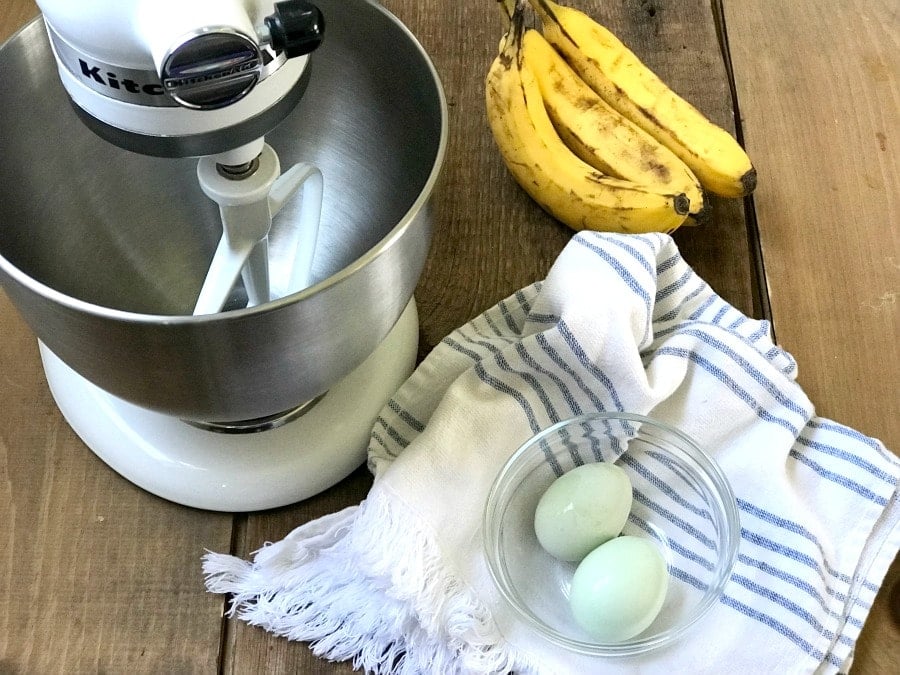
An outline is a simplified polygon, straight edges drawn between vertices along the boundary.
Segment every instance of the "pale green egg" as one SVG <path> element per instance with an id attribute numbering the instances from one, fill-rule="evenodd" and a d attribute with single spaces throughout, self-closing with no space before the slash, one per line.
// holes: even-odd
<path id="1" fill-rule="evenodd" d="M 605 462 L 580 465 L 554 480 L 540 499 L 535 511 L 534 522 L 535 533 L 541 546 L 553 556 L 563 561 L 579 561 L 599 545 L 619 535 L 626 522 L 632 503 L 632 486 L 626 472 L 617 465 Z"/>
<path id="2" fill-rule="evenodd" d="M 586 556 L 578 566 L 572 579 L 569 601 L 574 620 L 593 638 L 601 642 L 620 642 L 636 636 L 649 627 L 662 608 L 668 587 L 669 576 L 666 561 L 656 544 L 649 539 L 632 536 L 620 536 L 600 546 Z"/>

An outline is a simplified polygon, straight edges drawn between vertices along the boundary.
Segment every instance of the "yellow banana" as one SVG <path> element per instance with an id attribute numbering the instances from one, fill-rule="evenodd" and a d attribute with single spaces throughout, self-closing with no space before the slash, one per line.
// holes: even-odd
<path id="1" fill-rule="evenodd" d="M 684 194 L 664 194 L 628 181 L 604 175 L 577 157 L 559 138 L 546 111 L 531 64 L 523 56 L 521 47 L 524 30 L 523 11 L 516 11 L 502 45 L 502 49 L 491 65 L 485 81 L 486 110 L 491 130 L 504 162 L 520 186 L 548 213 L 575 230 L 589 229 L 632 233 L 673 230 L 683 223 L 690 203 Z"/>
<path id="2" fill-rule="evenodd" d="M 585 82 L 610 105 L 675 153 L 695 174 L 704 188 L 715 194 L 727 197 L 738 197 L 750 194 L 756 186 L 756 172 L 744 150 L 730 134 L 710 121 L 694 107 L 675 93 L 647 67 L 610 31 L 579 10 L 559 5 L 550 0 L 529 0 L 541 20 L 543 34 Z"/>
<path id="3" fill-rule="evenodd" d="M 684 192 L 690 201 L 690 214 L 695 217 L 703 210 L 704 200 L 700 184 L 688 167 L 671 151 L 606 103 L 577 75 L 539 32 L 531 29 L 524 34 L 522 48 L 524 59 L 531 64 L 539 85 L 546 109 L 557 132 L 568 147 L 581 159 L 603 173 L 650 187 L 665 193 Z"/>

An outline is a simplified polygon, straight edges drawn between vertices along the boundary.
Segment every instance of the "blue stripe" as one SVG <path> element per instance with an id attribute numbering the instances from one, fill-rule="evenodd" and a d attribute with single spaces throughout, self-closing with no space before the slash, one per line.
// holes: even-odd
<path id="1" fill-rule="evenodd" d="M 572 416 L 576 416 L 582 414 L 582 410 L 572 394 L 560 377 L 540 364 L 527 350 L 521 341 L 515 347 L 516 352 L 525 364 L 537 372 L 545 375 L 554 382 L 561 393 L 564 400 L 569 407 Z"/>
<path id="2" fill-rule="evenodd" d="M 377 444 L 381 446 L 387 455 L 394 458 L 398 456 L 392 449 L 376 431 L 372 431 L 370 435 L 370 440 L 374 440 Z"/>
<path id="3" fill-rule="evenodd" d="M 708 308 L 716 302 L 724 302 L 710 290 L 710 296 L 693 312 L 687 318 L 692 321 L 696 320 L 706 312 Z M 702 289 L 707 290 L 710 288 L 706 285 Z"/>
<path id="4" fill-rule="evenodd" d="M 739 552 L 737 560 L 744 565 L 757 569 L 764 573 L 774 577 L 791 585 L 804 592 L 816 601 L 828 615 L 837 618 L 841 616 L 828 608 L 828 603 L 825 597 L 817 588 L 807 581 L 797 576 L 772 565 L 767 562 Z M 833 592 L 828 595 L 834 597 Z"/>
<path id="5" fill-rule="evenodd" d="M 797 404 L 782 391 L 772 380 L 767 377 L 748 360 L 737 352 L 727 344 L 704 331 L 693 328 L 688 328 L 678 333 L 682 335 L 689 335 L 697 338 L 705 344 L 715 349 L 727 357 L 758 383 L 783 407 L 792 412 L 805 418 L 809 418 L 809 411 L 802 406 Z"/>
<path id="6" fill-rule="evenodd" d="M 769 322 L 765 321 L 760 321 L 760 324 L 756 331 L 747 336 L 747 339 L 752 342 L 755 342 L 761 339 L 768 337 L 770 330 L 770 326 Z"/>
<path id="7" fill-rule="evenodd" d="M 573 379 L 581 391 L 586 395 L 597 410 L 604 410 L 603 403 L 593 390 L 586 385 L 579 375 L 559 354 L 552 346 L 544 334 L 537 334 L 534 339 L 538 345 L 559 368 L 567 375 Z"/>
<path id="8" fill-rule="evenodd" d="M 558 327 L 561 336 L 576 358 L 585 370 L 602 384 L 609 394 L 617 411 L 623 411 L 624 408 L 616 390 L 612 383 L 602 370 L 597 367 L 590 359 L 576 339 L 571 330 L 563 320 L 559 320 Z"/>
<path id="9" fill-rule="evenodd" d="M 778 527 L 800 536 L 808 540 L 816 546 L 820 553 L 825 553 L 817 537 L 802 525 L 797 522 L 761 508 L 750 502 L 741 498 L 736 498 L 736 503 L 741 510 L 746 512 L 767 523 Z"/>
<path id="10" fill-rule="evenodd" d="M 681 262 L 683 258 L 677 251 L 676 253 L 672 255 L 664 260 L 659 262 L 657 266 L 657 273 L 659 276 Z"/>
<path id="11" fill-rule="evenodd" d="M 804 454 L 792 449 L 788 455 L 808 467 L 822 477 L 851 491 L 859 495 L 880 506 L 886 506 L 888 502 L 887 499 L 877 494 L 865 486 L 843 475 L 825 468 L 820 464 L 814 461 Z"/>
<path id="12" fill-rule="evenodd" d="M 529 313 L 531 308 L 531 300 L 535 297 L 539 284 L 533 284 L 533 285 L 516 291 L 514 296 L 519 303 L 521 309 L 526 316 Z M 526 291 L 530 291 L 527 296 Z"/>
<path id="13" fill-rule="evenodd" d="M 678 465 L 671 458 L 664 454 L 653 450 L 646 450 L 647 454 L 652 457 L 657 461 L 667 467 L 670 471 L 681 479 L 687 486 L 691 488 L 693 492 L 705 500 L 707 496 L 698 487 L 694 480 Z M 705 510 L 703 513 L 706 514 Z"/>
<path id="14" fill-rule="evenodd" d="M 796 439 L 797 443 L 816 451 L 845 461 L 859 468 L 864 470 L 873 476 L 891 485 L 897 484 L 898 477 L 881 469 L 870 462 L 855 454 L 830 445 L 812 440 L 801 435 Z"/>
<path id="15" fill-rule="evenodd" d="M 506 339 L 510 343 L 516 340 L 515 338 L 506 336 L 504 332 L 498 328 L 492 317 L 493 312 L 489 311 L 481 315 L 491 330 L 494 337 Z M 473 320 L 469 325 L 474 325 L 475 321 Z M 479 331 L 480 335 L 481 331 Z"/>
<path id="16" fill-rule="evenodd" d="M 528 317 L 528 321 L 538 324 L 545 324 L 554 325 L 561 319 L 558 315 L 537 313 L 531 312 Z"/>
<path id="17" fill-rule="evenodd" d="M 861 630 L 864 625 L 864 620 L 857 618 L 853 616 L 847 616 L 846 619 L 846 623 L 852 626 Z M 868 606 L 871 608 L 871 605 Z"/>
<path id="18" fill-rule="evenodd" d="M 773 346 L 765 353 L 766 359 L 773 360 L 782 356 L 784 352 L 781 348 L 777 346 Z"/>
<path id="19" fill-rule="evenodd" d="M 633 455 L 625 454 L 619 459 L 625 464 L 654 487 L 682 508 L 708 520 L 712 520 L 708 510 L 689 501 L 663 481 L 659 476 L 636 460 Z M 676 468 L 670 462 L 660 461 L 670 469 Z M 662 456 L 656 456 L 656 460 L 663 460 Z M 656 453 L 647 453 L 654 457 Z"/>
<path id="20" fill-rule="evenodd" d="M 578 387 L 588 398 L 593 405 L 595 411 L 605 411 L 607 408 L 591 388 L 587 386 L 578 374 L 554 349 L 544 334 L 537 334 L 534 341 L 562 371 L 573 379 Z M 604 459 L 600 453 L 600 447 L 597 441 L 589 431 L 592 427 L 587 423 L 582 423 L 587 436 L 591 441 L 592 453 L 596 459 Z M 612 445 L 617 458 L 623 451 L 617 438 L 612 437 Z M 608 421 L 604 421 L 607 434 L 611 436 L 611 427 Z"/>
<path id="21" fill-rule="evenodd" d="M 817 649 L 810 643 L 793 630 L 781 622 L 766 614 L 744 604 L 729 595 L 723 595 L 720 600 L 723 604 L 768 627 L 789 640 L 808 654 L 819 661 L 823 660 L 825 655 L 822 651 Z"/>
<path id="22" fill-rule="evenodd" d="M 670 549 L 677 553 L 682 557 L 691 561 L 709 571 L 712 571 L 715 567 L 714 563 L 699 555 L 692 549 L 684 546 L 675 540 L 668 540 L 667 543 Z"/>
<path id="23" fill-rule="evenodd" d="M 393 426 L 389 425 L 383 417 L 379 416 L 376 421 L 381 424 L 382 428 L 387 432 L 389 438 L 391 438 L 402 450 L 408 446 L 410 441 L 397 431 Z"/>
<path id="24" fill-rule="evenodd" d="M 664 328 L 659 328 L 655 330 L 654 337 L 655 340 L 659 340 L 665 336 L 683 331 L 687 325 L 693 325 L 702 327 L 710 325 L 710 324 L 700 321 L 691 321 L 683 320 L 683 321 L 668 325 Z M 652 351 L 648 353 L 652 356 Z"/>
<path id="25" fill-rule="evenodd" d="M 711 374 L 723 384 L 753 411 L 760 420 L 780 426 L 792 433 L 795 438 L 799 434 L 799 429 L 787 420 L 772 414 L 757 402 L 747 391 L 740 387 L 734 379 L 729 376 L 719 367 L 707 359 L 688 349 L 671 347 L 661 347 L 655 353 L 652 360 L 659 356 L 665 355 L 674 356 L 691 361 Z"/>
<path id="26" fill-rule="evenodd" d="M 592 458 L 596 461 L 607 461 L 607 459 L 604 452 L 603 453 L 604 445 L 596 436 L 594 427 L 587 422 L 582 421 L 580 425 L 584 437 L 589 443 Z M 614 457 L 609 459 L 614 459 Z"/>
<path id="27" fill-rule="evenodd" d="M 486 384 L 498 391 L 512 397 L 520 406 L 525 414 L 530 429 L 533 434 L 537 434 L 540 431 L 540 427 L 532 409 L 526 398 L 518 391 L 509 386 L 503 381 L 496 378 L 487 372 L 480 362 L 474 369 L 479 378 Z"/>
<path id="28" fill-rule="evenodd" d="M 811 613 L 796 603 L 742 575 L 732 573 L 731 581 L 777 605 L 787 610 L 810 625 L 817 632 L 830 640 L 834 638 L 834 633 L 825 629 L 822 623 Z"/>
<path id="29" fill-rule="evenodd" d="M 492 343 L 491 338 L 480 340 L 470 336 L 463 332 L 463 328 L 473 328 L 471 324 L 467 324 L 456 330 L 453 335 L 449 336 L 442 341 L 445 343 L 450 344 L 455 347 L 458 351 L 468 352 L 469 350 L 464 346 L 477 347 L 481 347 L 478 351 L 473 350 L 470 352 L 477 355 L 477 361 L 481 361 L 485 359 L 496 355 L 500 352 L 500 348 Z M 452 336 L 454 335 L 463 341 L 458 341 Z"/>
<path id="30" fill-rule="evenodd" d="M 409 411 L 401 407 L 397 401 L 392 398 L 389 400 L 388 405 L 389 409 L 394 412 L 397 416 L 415 431 L 420 433 L 424 430 L 425 425 L 411 414 Z"/>
<path id="31" fill-rule="evenodd" d="M 507 308 L 505 300 L 501 300 L 497 305 L 510 330 L 513 335 L 520 335 L 520 327 L 518 323 L 514 318 Z"/>
<path id="32" fill-rule="evenodd" d="M 442 339 L 442 344 L 444 344 L 451 348 L 455 351 L 467 357 L 474 362 L 477 363 L 483 358 L 483 355 L 466 347 L 457 341 L 450 335 Z"/>
<path id="33" fill-rule="evenodd" d="M 658 515 L 664 518 L 708 548 L 712 550 L 716 550 L 716 543 L 712 539 L 695 527 L 658 503 L 652 500 L 640 490 L 634 489 L 633 494 L 634 500 L 650 509 Z"/>
<path id="34" fill-rule="evenodd" d="M 829 565 L 824 549 L 817 537 L 803 526 L 795 521 L 776 515 L 740 498 L 735 498 L 739 509 L 748 513 L 768 524 L 773 525 L 804 538 L 814 545 L 822 559 L 822 567 L 827 573 L 845 584 L 853 583 L 853 577 L 836 570 Z M 817 569 L 820 565 L 815 561 L 813 564 Z M 838 596 L 843 600 L 847 596 Z M 797 560 L 792 555 L 788 557 Z"/>
<path id="35" fill-rule="evenodd" d="M 478 327 L 480 322 L 472 321 L 457 329 L 454 334 L 474 346 L 480 346 L 489 352 L 492 356 L 502 349 L 512 344 L 520 341 L 516 338 L 497 333 L 492 330 L 489 331 L 482 327 Z M 492 328 L 489 324 L 487 328 Z"/>
<path id="36" fill-rule="evenodd" d="M 669 571 L 670 576 L 696 588 L 699 590 L 704 591 L 708 588 L 708 584 L 694 576 L 679 568 L 670 566 Z"/>
<path id="37" fill-rule="evenodd" d="M 650 254 L 655 258 L 656 252 L 651 242 L 641 237 L 627 239 L 621 238 L 604 238 L 604 242 L 615 246 L 628 253 L 651 277 L 655 275 L 655 271 L 649 261 L 647 256 L 632 245 L 633 242 L 644 243 L 649 250 Z"/>
<path id="38" fill-rule="evenodd" d="M 581 455 L 578 445 L 571 440 L 571 434 L 567 428 L 563 428 L 558 431 L 560 442 L 566 448 L 574 466 L 577 467 L 583 465 L 585 462 Z"/>
<path id="39" fill-rule="evenodd" d="M 582 426 L 587 436 L 591 441 L 591 447 L 593 455 L 599 460 L 615 462 L 619 459 L 625 449 L 622 445 L 619 437 L 613 433 L 611 422 L 608 420 L 603 420 L 604 431 L 603 442 L 596 438 L 595 434 L 597 430 L 588 422 L 583 422 Z M 596 412 L 605 412 L 602 408 Z M 610 453 L 602 452 L 609 449 Z"/>
<path id="40" fill-rule="evenodd" d="M 656 300 L 657 304 L 662 300 L 666 298 L 673 293 L 687 285 L 694 277 L 693 271 L 689 268 L 687 268 L 678 279 L 663 288 L 658 290 L 656 294 Z"/>
<path id="41" fill-rule="evenodd" d="M 741 326 L 749 320 L 745 315 L 741 314 L 730 324 L 726 327 L 731 330 L 735 330 Z"/>
<path id="42" fill-rule="evenodd" d="M 900 469 L 900 458 L 887 451 L 883 444 L 876 439 L 865 435 L 858 431 L 840 424 L 833 421 L 822 418 L 818 418 L 810 421 L 809 426 L 851 438 L 868 446 L 880 454 L 882 458 L 888 460 L 891 464 Z"/>
<path id="43" fill-rule="evenodd" d="M 493 361 L 502 371 L 520 377 L 534 392 L 544 407 L 549 419 L 554 423 L 562 420 L 556 409 L 555 405 L 542 386 L 540 380 L 528 371 L 513 368 L 507 360 L 502 351 L 488 342 L 474 339 L 462 333 L 462 329 L 456 332 L 472 344 L 480 345 L 493 354 Z"/>
<path id="44" fill-rule="evenodd" d="M 646 323 L 643 337 L 639 344 L 644 344 L 648 342 L 648 338 L 651 333 L 652 299 L 646 289 L 632 274 L 624 265 L 608 252 L 587 241 L 575 239 L 580 243 L 596 254 L 610 267 L 618 274 L 621 279 L 637 297 L 643 301 L 646 309 Z"/>
<path id="45" fill-rule="evenodd" d="M 711 323 L 718 324 L 724 316 L 732 307 L 726 303 L 723 304 L 711 320 Z M 692 316 L 691 318 L 697 318 Z"/>
<path id="46" fill-rule="evenodd" d="M 667 322 L 673 320 L 684 310 L 684 308 L 692 299 L 706 290 L 705 285 L 700 285 L 692 291 L 679 300 L 678 304 L 670 311 L 662 315 L 655 318 L 655 321 L 660 322 Z M 707 302 L 710 300 L 707 297 Z"/>
<path id="47" fill-rule="evenodd" d="M 691 549 L 684 546 L 675 540 L 667 538 L 665 542 L 658 542 L 663 546 L 667 547 L 674 553 L 685 559 L 698 565 L 708 571 L 712 571 L 716 565 Z M 703 591 L 708 588 L 708 583 L 704 582 L 689 574 L 684 570 L 673 565 L 669 565 L 670 574 L 676 571 L 680 572 L 682 580 L 686 580 L 693 586 Z M 659 541 L 657 532 L 643 519 L 631 512 L 628 517 L 629 522 L 648 534 L 652 538 Z"/>
<path id="48" fill-rule="evenodd" d="M 843 575 L 831 569 L 826 562 L 817 560 L 811 556 L 796 549 L 782 544 L 745 528 L 741 528 L 741 537 L 749 543 L 754 544 L 772 552 L 779 554 L 788 559 L 806 566 L 816 572 L 820 579 L 826 587 L 831 588 L 827 576 L 846 583 Z M 835 597 L 842 597 L 840 593 L 835 592 Z"/>

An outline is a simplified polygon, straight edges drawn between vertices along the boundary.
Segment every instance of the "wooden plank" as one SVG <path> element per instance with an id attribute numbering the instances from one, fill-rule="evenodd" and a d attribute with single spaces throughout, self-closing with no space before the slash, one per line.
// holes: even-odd
<path id="1" fill-rule="evenodd" d="M 728 31 L 747 147 L 758 163 L 760 182 L 754 200 L 778 341 L 800 361 L 800 381 L 822 413 L 884 440 L 889 447 L 900 450 L 900 397 L 896 388 L 900 367 L 900 249 L 900 154 L 897 137 L 900 130 L 900 25 L 893 0 L 840 0 L 784 2 L 768 0 L 751 3 L 726 1 Z"/>
<path id="2" fill-rule="evenodd" d="M 484 112 L 483 81 L 503 28 L 495 2 L 461 3 L 413 0 L 388 0 L 382 3 L 408 26 L 435 62 L 450 107 L 450 145 L 440 188 L 435 195 L 436 224 L 432 248 L 416 295 L 420 313 L 420 352 L 424 355 L 450 331 L 520 288 L 542 278 L 572 233 L 543 213 L 510 178 L 491 139 Z M 733 129 L 732 104 L 724 65 L 719 52 L 713 15 L 706 0 L 656 1 L 657 12 L 595 0 L 578 3 L 613 28 L 665 78 L 724 127 Z M 705 226 L 677 232 L 676 238 L 686 258 L 728 301 L 747 313 L 758 314 L 742 201 L 714 200 L 712 222 Z M 306 646 L 276 638 L 237 622 L 231 624 L 226 659 L 228 672 L 350 672 L 347 664 L 329 665 L 313 657 Z M 236 553 L 245 558 L 265 542 L 278 540 L 298 525 L 314 517 L 361 501 L 370 482 L 364 472 L 358 472 L 350 483 L 300 505 L 249 516 L 241 525 Z"/>
<path id="3" fill-rule="evenodd" d="M 205 592 L 199 562 L 205 548 L 227 549 L 231 536 L 231 516 L 194 511 L 170 504 L 143 492 L 112 472 L 81 443 L 59 414 L 44 380 L 35 340 L 4 294 L 0 298 L 0 513 L 0 673 L 140 673 L 184 673 L 215 672 L 219 656 L 222 599 Z M 0 5 L 0 42 L 37 13 L 31 0 L 5 0 Z"/>
<path id="4" fill-rule="evenodd" d="M 897 339 L 900 332 L 900 154 L 897 143 L 900 130 L 900 30 L 896 0 L 797 0 L 793 2 L 724 0 L 726 24 L 747 148 L 757 161 L 760 183 L 754 198 L 777 341 L 799 361 L 799 381 L 822 414 L 883 440 L 890 449 L 900 454 L 900 347 Z M 895 561 L 863 632 L 853 671 L 861 673 L 897 673 L 900 663 L 900 562 Z"/>

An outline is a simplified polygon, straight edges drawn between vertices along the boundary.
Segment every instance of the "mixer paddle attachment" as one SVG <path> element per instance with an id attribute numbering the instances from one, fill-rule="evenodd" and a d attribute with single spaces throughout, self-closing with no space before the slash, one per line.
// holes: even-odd
<path id="1" fill-rule="evenodd" d="M 223 227 L 223 232 L 198 297 L 194 310 L 195 315 L 221 312 L 240 274 L 248 296 L 248 307 L 271 301 L 269 270 L 268 238 L 273 218 L 294 195 L 302 189 L 299 222 L 293 224 L 295 252 L 287 288 L 289 292 L 296 292 L 308 286 L 320 221 L 323 195 L 323 179 L 319 169 L 307 163 L 298 163 L 281 175 L 278 157 L 272 148 L 261 140 L 249 146 L 253 159 L 234 163 L 233 154 L 201 157 L 198 164 L 197 174 L 203 192 L 218 204 Z"/>

